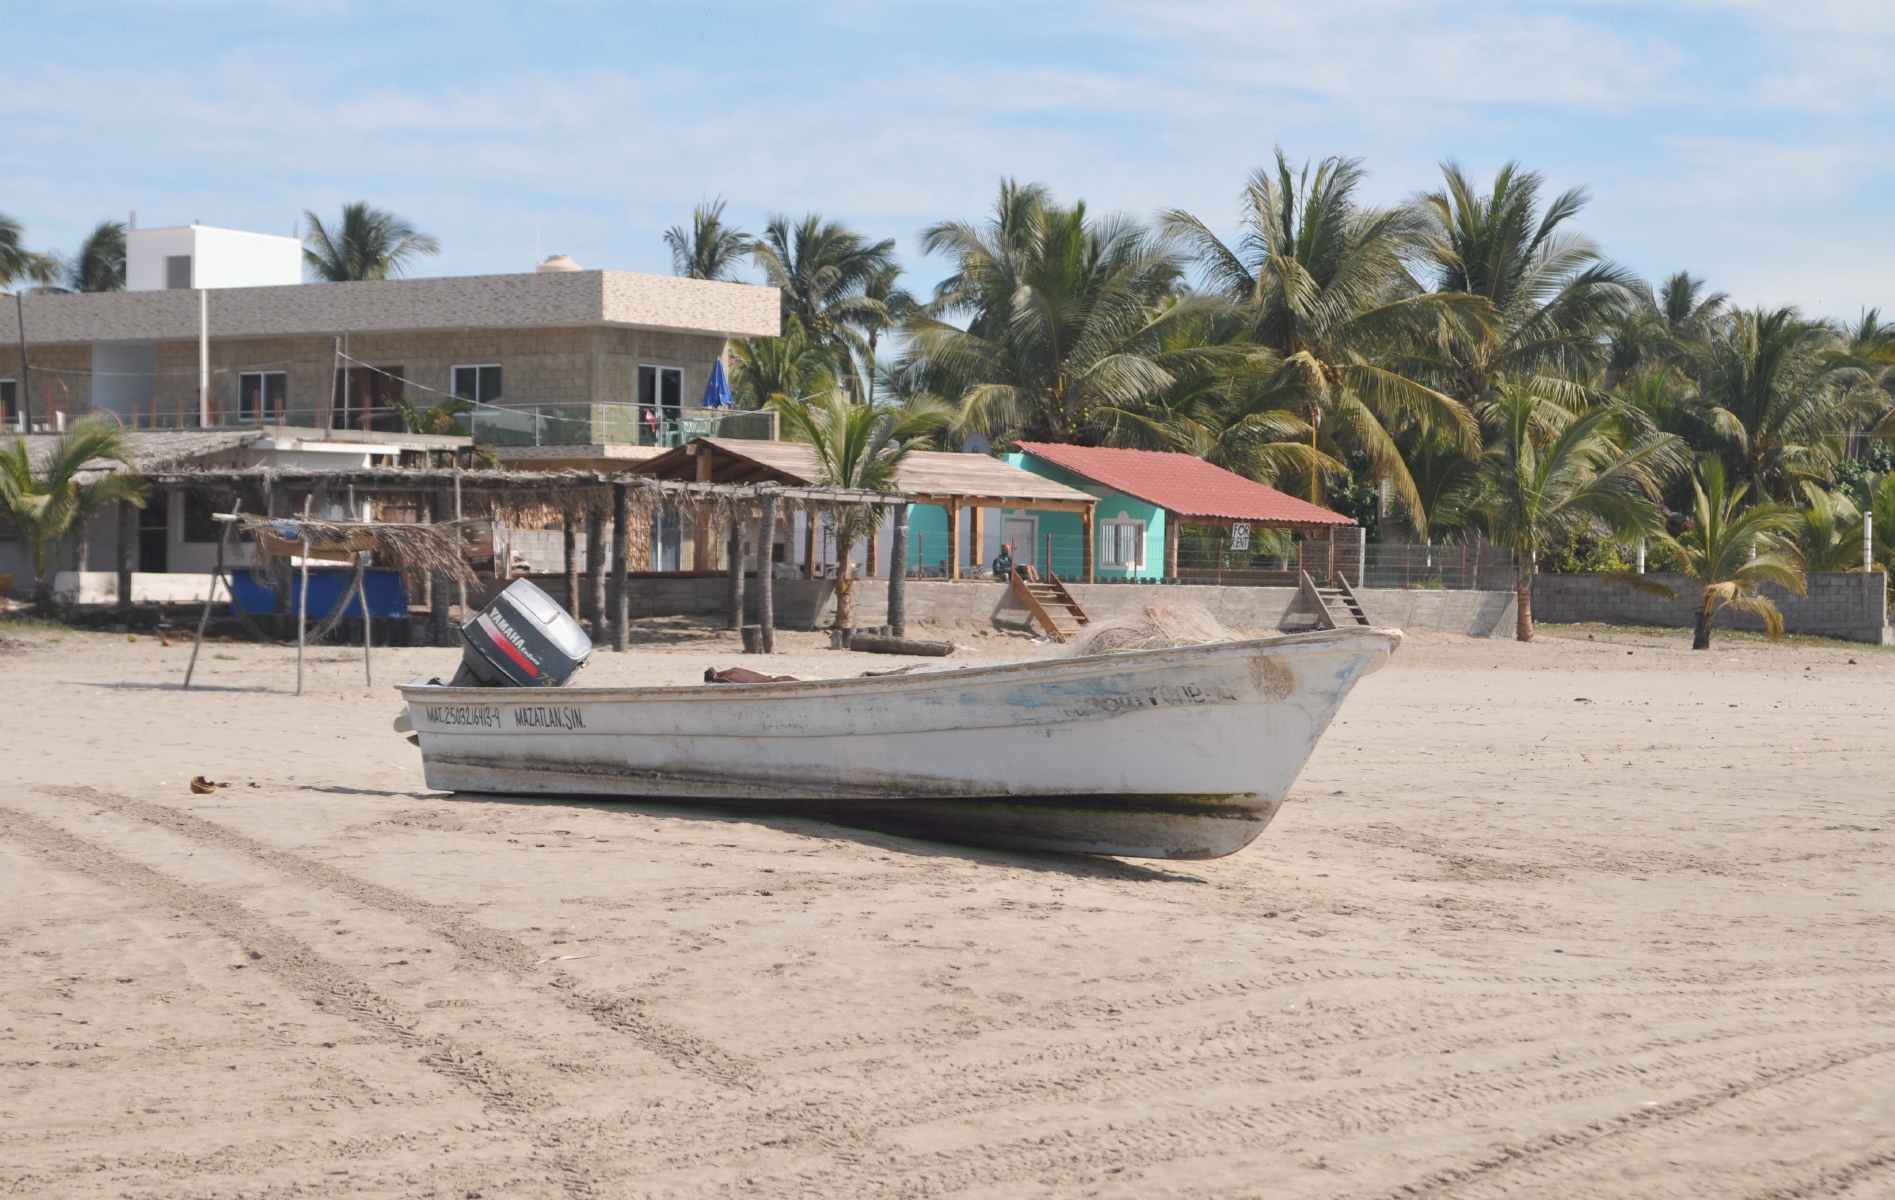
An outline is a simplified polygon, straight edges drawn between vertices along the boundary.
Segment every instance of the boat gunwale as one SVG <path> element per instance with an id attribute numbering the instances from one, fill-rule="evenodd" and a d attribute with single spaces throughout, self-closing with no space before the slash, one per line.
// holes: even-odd
<path id="1" fill-rule="evenodd" d="M 1199 660 L 1239 656 L 1264 648 L 1303 648 L 1373 639 L 1386 642 L 1386 654 L 1393 655 L 1404 638 L 1398 628 L 1358 627 L 1300 632 L 1201 644 L 981 665 L 903 675 L 856 676 L 750 683 L 703 683 L 680 685 L 515 688 L 463 687 L 412 681 L 394 686 L 405 698 L 439 698 L 443 701 L 502 703 L 559 703 L 554 697 L 568 697 L 575 701 L 663 699 L 696 703 L 714 699 L 771 698 L 811 692 L 883 691 L 893 686 L 918 690 L 935 685 L 992 681 L 1016 674 L 1043 675 L 1073 673 L 1085 675 L 1088 667 L 1163 667 L 1166 659 Z"/>

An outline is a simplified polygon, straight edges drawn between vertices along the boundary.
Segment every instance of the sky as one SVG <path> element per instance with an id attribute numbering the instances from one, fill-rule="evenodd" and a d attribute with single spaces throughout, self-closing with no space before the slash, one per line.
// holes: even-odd
<path id="1" fill-rule="evenodd" d="M 754 234 L 772 214 L 815 211 L 897 244 L 914 290 L 925 292 L 949 267 L 919 253 L 918 232 L 936 220 L 982 218 L 1005 177 L 1045 184 L 1060 198 L 1141 217 L 1175 206 L 1230 229 L 1244 180 L 1281 146 L 1295 161 L 1338 154 L 1364 160 L 1368 201 L 1391 204 L 1438 185 L 1440 163 L 1452 158 L 1483 182 L 1509 160 L 1545 175 L 1549 191 L 1586 187 L 1591 199 L 1576 223 L 1615 260 L 1652 279 L 1685 268 L 1745 304 L 1788 304 L 1841 320 L 1895 301 L 1888 197 L 1895 194 L 1895 4 L 1731 0 L 1511 3 L 1476 0 L 1085 0 L 758 4 L 451 3 L 108 3 L 0 1 L 0 212 L 24 225 L 29 246 L 70 252 L 97 221 L 136 215 L 142 228 L 191 222 L 289 234 L 306 208 L 326 217 L 358 198 L 403 215 L 443 244 L 416 275 L 530 271 L 536 254 L 569 253 L 583 266 L 668 273 L 663 233 L 709 196 L 728 199 L 727 216 Z"/>

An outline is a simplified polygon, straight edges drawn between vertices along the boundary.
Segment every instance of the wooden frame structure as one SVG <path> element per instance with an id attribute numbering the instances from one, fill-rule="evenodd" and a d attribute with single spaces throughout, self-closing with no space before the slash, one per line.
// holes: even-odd
<path id="1" fill-rule="evenodd" d="M 1008 508 L 1079 513 L 1083 529 L 1082 581 L 1093 582 L 1096 497 L 984 455 L 913 451 L 897 467 L 895 483 L 908 503 L 943 507 L 948 517 L 949 579 L 963 579 L 963 565 L 979 566 L 986 509 Z M 753 484 L 769 481 L 788 487 L 809 487 L 820 468 L 814 451 L 804 443 L 764 442 L 705 437 L 643 462 L 638 471 L 662 479 L 724 484 Z M 815 522 L 805 531 L 805 577 L 814 577 Z M 697 530 L 699 562 L 709 557 L 713 536 L 707 527 Z M 963 552 L 963 512 L 973 511 L 968 550 Z M 874 538 L 868 539 L 870 577 L 879 572 Z"/>

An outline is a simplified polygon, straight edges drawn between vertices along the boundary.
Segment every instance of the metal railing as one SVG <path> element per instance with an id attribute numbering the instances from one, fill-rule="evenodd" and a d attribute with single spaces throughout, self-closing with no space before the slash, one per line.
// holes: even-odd
<path id="1" fill-rule="evenodd" d="M 477 442 L 499 446 L 552 446 L 612 443 L 671 447 L 705 436 L 752 440 L 777 440 L 779 415 L 773 410 L 710 411 L 690 410 L 674 415 L 637 404 L 575 403 L 535 405 L 481 404 L 455 417 L 455 424 Z M 275 407 L 260 414 L 213 403 L 206 423 L 197 407 L 182 402 L 167 406 L 135 402 L 124 416 L 100 410 L 127 427 L 140 430 L 260 429 L 279 427 L 310 430 L 324 428 L 395 433 L 408 432 L 399 412 L 385 407 L 341 410 L 324 407 Z M 61 410 L 44 422 L 36 412 L 35 432 L 57 432 L 72 420 Z"/>

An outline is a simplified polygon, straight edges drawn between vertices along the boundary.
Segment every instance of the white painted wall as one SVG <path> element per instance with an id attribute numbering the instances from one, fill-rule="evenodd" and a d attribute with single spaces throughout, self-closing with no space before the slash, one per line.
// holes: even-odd
<path id="1" fill-rule="evenodd" d="M 186 254 L 193 259 L 192 287 L 205 289 L 294 285 L 303 282 L 302 245 L 296 238 L 196 225 L 127 231 L 127 291 L 165 290 L 167 283 L 165 259 Z"/>

